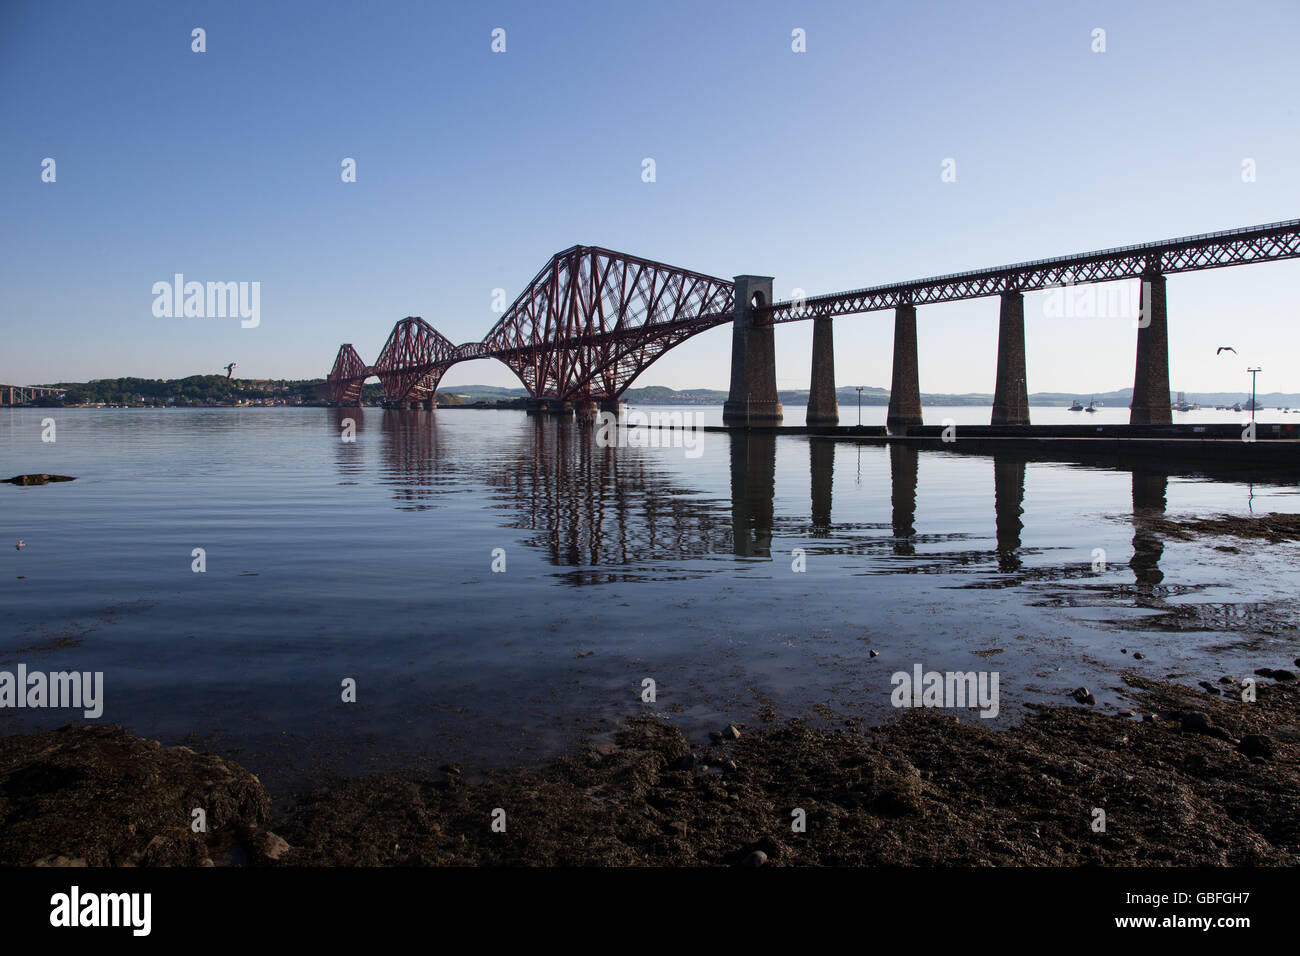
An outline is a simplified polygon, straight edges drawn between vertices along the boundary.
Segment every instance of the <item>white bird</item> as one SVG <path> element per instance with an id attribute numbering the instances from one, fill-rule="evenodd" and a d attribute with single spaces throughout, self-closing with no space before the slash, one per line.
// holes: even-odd
<path id="1" fill-rule="evenodd" d="M 19 540 L 16 546 L 16 550 L 20 550 L 24 548 L 25 544 L 24 540 L 20 539 Z"/>

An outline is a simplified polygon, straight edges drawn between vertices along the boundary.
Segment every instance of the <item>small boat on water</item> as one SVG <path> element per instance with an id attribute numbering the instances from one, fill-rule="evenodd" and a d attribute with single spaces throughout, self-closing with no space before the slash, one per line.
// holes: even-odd
<path id="1" fill-rule="evenodd" d="M 1234 403 L 1231 410 L 1235 412 L 1239 412 L 1243 410 L 1240 403 Z"/>
<path id="2" fill-rule="evenodd" d="M 1089 413 L 1093 413 L 1097 412 L 1097 404 L 1094 398 L 1089 404 L 1084 410 L 1084 411 Z"/>
<path id="3" fill-rule="evenodd" d="M 1068 410 L 1072 412 L 1083 411 L 1083 407 L 1076 397 L 1072 403 Z"/>

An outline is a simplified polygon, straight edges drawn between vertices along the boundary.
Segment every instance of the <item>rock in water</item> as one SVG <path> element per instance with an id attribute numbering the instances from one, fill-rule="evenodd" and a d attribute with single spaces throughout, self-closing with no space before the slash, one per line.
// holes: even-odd
<path id="1" fill-rule="evenodd" d="M 743 861 L 743 865 L 748 866 L 760 866 L 765 864 L 768 860 L 768 855 L 759 849 L 750 853 Z"/>
<path id="2" fill-rule="evenodd" d="M 1257 675 L 1267 677 L 1277 681 L 1296 681 L 1296 676 L 1293 672 L 1283 669 L 1266 668 L 1258 668 L 1253 672 Z"/>
<path id="3" fill-rule="evenodd" d="M 1070 695 L 1078 704 L 1095 705 L 1096 701 L 1095 695 L 1085 687 L 1078 687 Z"/>
<path id="4" fill-rule="evenodd" d="M 52 482 L 62 482 L 76 480 L 74 476 L 67 476 L 47 474 L 23 474 L 4 480 L 5 482 L 20 485 L 43 485 Z"/>

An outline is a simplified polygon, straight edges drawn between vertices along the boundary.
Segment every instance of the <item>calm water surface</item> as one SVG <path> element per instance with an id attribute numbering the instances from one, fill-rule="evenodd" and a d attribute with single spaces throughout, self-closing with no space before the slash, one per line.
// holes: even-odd
<path id="1" fill-rule="evenodd" d="M 806 439 L 698 434 L 699 447 L 596 447 L 590 428 L 510 412 L 295 409 L 73 410 L 0 410 L 0 471 L 76 474 L 78 481 L 31 488 L 0 485 L 0 668 L 103 670 L 106 720 L 172 743 L 186 737 L 243 761 L 276 790 L 324 773 L 359 773 L 424 759 L 490 767 L 537 759 L 620 717 L 650 708 L 701 734 L 725 721 L 751 721 L 766 701 L 787 715 L 808 715 L 817 704 L 885 720 L 894 670 L 998 670 L 1003 722 L 1019 718 L 1025 702 L 1057 701 L 1083 683 L 1107 706 L 1123 706 L 1122 668 L 1193 681 L 1284 665 L 1296 656 L 1296 545 L 1243 545 L 1224 540 L 1174 541 L 1143 529 L 1142 515 L 1300 511 L 1293 484 L 1224 482 L 1193 474 L 1143 472 Z M 81 716 L 68 711 L 0 711 L 0 732 L 53 727 Z M 986 409 L 927 409 L 927 421 L 986 422 Z M 1078 420 L 1078 413 L 1034 409 L 1036 421 Z M 41 418 L 54 416 L 58 440 L 41 442 Z M 358 703 L 340 702 L 343 679 L 357 681 Z M 656 680 L 657 703 L 640 702 L 643 678 Z M 356 419 L 355 443 L 339 440 L 344 417 Z M 206 549 L 206 573 L 191 571 L 193 548 Z M 863 423 L 883 422 L 883 407 L 863 407 Z M 1096 421 L 1124 420 L 1128 410 L 1106 409 Z M 505 553 L 505 573 L 491 571 L 494 548 Z M 794 550 L 803 549 L 807 571 L 793 572 Z M 1094 571 L 1095 549 L 1104 549 L 1105 570 Z"/>

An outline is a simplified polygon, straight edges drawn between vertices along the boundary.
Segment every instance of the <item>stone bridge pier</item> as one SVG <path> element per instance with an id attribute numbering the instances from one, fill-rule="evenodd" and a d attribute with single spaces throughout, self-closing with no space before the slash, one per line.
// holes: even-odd
<path id="1" fill-rule="evenodd" d="M 757 311 L 771 304 L 773 277 L 742 275 L 735 277 L 733 332 L 730 387 L 728 399 L 723 407 L 723 423 L 730 426 L 771 427 L 780 425 L 783 418 L 782 406 L 777 395 L 773 325 L 756 325 Z"/>
<path id="2" fill-rule="evenodd" d="M 917 342 L 916 309 L 914 304 L 904 303 L 896 306 L 895 319 L 891 388 L 886 424 L 890 432 L 905 434 L 909 426 L 922 425 L 922 412 L 920 396 Z"/>
<path id="3" fill-rule="evenodd" d="M 1001 299 L 995 388 L 991 421 L 991 425 L 1030 425 L 1026 368 L 1023 294 L 1016 290 L 1002 292 Z"/>
<path id="4" fill-rule="evenodd" d="M 810 426 L 837 426 L 839 421 L 835 384 L 832 317 L 818 317 L 813 320 L 812 354 L 810 388 L 806 417 L 806 424 Z"/>
<path id="5" fill-rule="evenodd" d="M 1166 294 L 1165 276 L 1150 268 L 1142 277 L 1141 310 L 1138 329 L 1134 387 L 1130 415 L 1130 424 L 1168 424 L 1172 422 L 1172 411 L 1170 397 Z"/>

